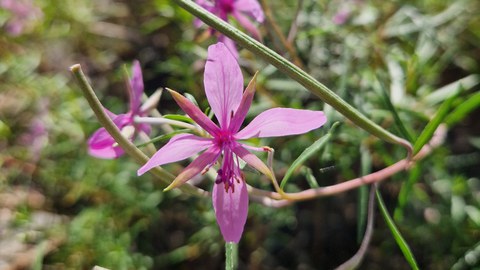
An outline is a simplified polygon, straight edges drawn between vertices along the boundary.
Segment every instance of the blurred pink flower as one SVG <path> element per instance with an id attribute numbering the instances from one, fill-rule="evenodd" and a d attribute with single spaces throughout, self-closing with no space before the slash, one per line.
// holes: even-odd
<path id="1" fill-rule="evenodd" d="M 240 129 L 252 102 L 255 91 L 255 76 L 243 92 L 243 78 L 239 65 L 234 57 L 223 43 L 218 43 L 209 47 L 204 76 L 204 83 L 207 99 L 220 125 L 217 125 L 196 106 L 185 97 L 174 91 L 170 90 L 173 97 L 180 107 L 199 125 L 210 134 L 209 138 L 198 137 L 191 134 L 180 134 L 173 137 L 167 144 L 157 151 L 147 163 L 137 171 L 140 176 L 154 167 L 182 160 L 204 151 L 176 177 L 166 190 L 179 186 L 214 165 L 217 160 L 222 156 L 222 162 L 213 188 L 212 199 L 217 221 L 225 241 L 230 242 L 236 242 L 240 240 L 247 217 L 248 205 L 248 194 L 244 176 L 240 168 L 239 158 L 265 175 L 271 176 L 271 171 L 259 158 L 248 150 L 265 151 L 265 149 L 248 146 L 238 141 L 253 138 L 285 136 L 304 133 L 322 126 L 327 121 L 324 112 L 284 108 L 274 108 L 263 112 L 252 120 L 246 127 Z"/>
<path id="2" fill-rule="evenodd" d="M 333 23 L 339 25 L 341 25 L 345 23 L 349 18 L 351 14 L 351 10 L 348 8 L 345 8 L 341 9 L 336 13 L 332 19 Z"/>
<path id="3" fill-rule="evenodd" d="M 47 127 L 47 122 L 49 122 L 48 114 L 49 104 L 48 99 L 41 99 L 38 104 L 38 108 L 36 113 L 34 117 L 30 123 L 28 131 L 20 136 L 19 139 L 19 143 L 27 147 L 30 161 L 35 163 L 39 160 L 42 151 L 48 144 L 49 131 Z"/>
<path id="4" fill-rule="evenodd" d="M 10 35 L 15 36 L 22 34 L 25 28 L 30 22 L 42 17 L 43 13 L 38 7 L 33 4 L 33 1 L 29 0 L 0 0 L 0 8 L 7 10 L 12 14 L 12 17 L 7 21 L 6 26 L 6 30 Z"/>
<path id="5" fill-rule="evenodd" d="M 230 15 L 234 17 L 242 27 L 244 27 L 255 39 L 262 39 L 259 31 L 256 27 L 247 17 L 259 23 L 263 23 L 264 19 L 264 14 L 260 4 L 257 0 L 196 0 L 196 3 L 217 16 L 226 21 L 228 21 L 228 16 Z M 219 41 L 227 45 L 228 48 L 234 56 L 238 59 L 238 53 L 233 41 L 223 35 L 220 35 Z M 195 26 L 200 27 L 202 23 L 197 17 L 194 22 Z"/>
<path id="6" fill-rule="evenodd" d="M 158 99 L 153 101 L 147 102 L 142 106 L 141 102 L 141 98 L 144 92 L 144 87 L 142 73 L 140 63 L 135 60 L 132 67 L 132 77 L 129 82 L 128 90 L 130 101 L 130 110 L 124 114 L 117 115 L 104 108 L 105 111 L 126 138 L 133 140 L 135 136 L 138 132 L 142 132 L 149 134 L 151 130 L 150 125 L 142 123 L 143 124 L 137 124 L 133 121 L 136 116 L 143 117 L 151 109 L 156 106 Z M 124 151 L 111 136 L 106 129 L 102 127 L 95 132 L 88 140 L 88 153 L 93 156 L 98 158 L 111 159 L 117 158 L 123 155 Z"/>

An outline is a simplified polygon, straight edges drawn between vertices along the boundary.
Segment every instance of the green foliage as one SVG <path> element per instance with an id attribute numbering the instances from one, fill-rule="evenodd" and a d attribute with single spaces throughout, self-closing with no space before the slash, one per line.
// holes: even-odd
<path id="1" fill-rule="evenodd" d="M 116 114 L 125 110 L 127 97 L 122 66 L 138 58 L 143 66 L 147 93 L 166 87 L 189 93 L 202 109 L 207 108 L 202 79 L 207 46 L 216 41 L 205 28 L 197 29 L 192 26 L 193 17 L 171 0 L 119 1 L 92 1 L 55 0 L 34 2 L 42 9 L 43 16 L 30 23 L 22 35 L 14 37 L 4 32 L 11 13 L 0 11 L 0 191 L 8 190 L 12 186 L 25 186 L 46 196 L 45 210 L 66 216 L 69 221 L 64 224 L 68 236 L 62 246 L 44 258 L 38 258 L 34 269 L 90 269 L 95 265 L 116 269 L 218 269 L 224 266 L 224 246 L 209 199 L 190 198 L 176 190 L 164 193 L 149 176 L 136 177 L 138 166 L 125 157 L 115 160 L 98 160 L 87 155 L 86 140 L 99 127 L 89 107 L 74 84 L 67 70 L 74 63 L 81 62 L 104 106 Z M 480 57 L 477 52 L 480 41 L 480 3 L 474 0 L 416 1 L 305 1 L 294 18 L 299 1 L 267 1 L 282 32 L 287 35 L 294 20 L 299 24 L 292 44 L 305 71 L 324 84 L 374 122 L 414 143 L 416 151 L 427 144 L 438 124 L 447 123 L 449 130 L 447 139 L 442 146 L 407 171 L 396 174 L 381 185 L 385 204 L 381 209 L 394 209 L 394 219 L 387 218 L 388 225 L 377 222 L 371 244 L 361 267 L 368 269 L 393 267 L 408 268 L 414 255 L 421 269 L 465 269 L 478 267 L 480 219 L 479 141 L 478 121 Z M 246 122 L 268 107 L 285 107 L 323 110 L 328 118 L 327 126 L 301 136 L 250 140 L 251 145 L 268 145 L 275 149 L 275 173 L 289 191 L 299 191 L 312 187 L 333 185 L 381 169 L 405 157 L 405 151 L 399 147 L 388 145 L 361 130 L 292 80 L 245 49 L 240 49 L 241 65 L 246 82 L 259 70 L 256 96 Z M 278 210 L 251 201 L 244 237 L 238 246 L 239 268 L 258 269 L 335 268 L 355 253 L 365 225 L 366 192 L 361 191 L 295 204 Z M 189 122 L 166 92 L 157 109 L 169 119 Z M 290 59 L 290 55 L 267 22 L 261 29 L 264 44 Z M 247 182 L 254 187 L 271 190 L 271 184 L 255 172 L 246 171 Z M 23 206 L 15 210 L 16 225 L 28 225 L 30 208 Z M 158 131 L 151 138 L 158 147 L 175 134 Z M 349 9 L 349 16 L 343 24 L 334 23 L 333 18 L 343 8 Z M 168 171 L 177 174 L 186 163 L 166 165 Z M 33 133 L 32 128 L 36 121 L 44 125 L 46 132 Z M 210 191 L 213 181 L 198 179 L 198 185 Z M 327 132 L 337 120 L 343 124 L 333 133 Z M 397 242 L 403 249 L 406 255 L 397 249 Z"/>

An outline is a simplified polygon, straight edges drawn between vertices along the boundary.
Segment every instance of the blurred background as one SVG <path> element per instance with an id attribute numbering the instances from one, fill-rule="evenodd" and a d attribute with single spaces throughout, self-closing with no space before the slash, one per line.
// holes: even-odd
<path id="1" fill-rule="evenodd" d="M 169 0 L 116 1 L 112 0 L 0 0 L 0 269 L 92 269 L 96 264 L 111 269 L 224 269 L 224 244 L 216 223 L 210 200 L 188 196 L 176 190 L 164 193 L 162 184 L 149 175 L 135 176 L 139 166 L 126 156 L 113 160 L 100 160 L 87 155 L 86 139 L 100 126 L 68 70 L 71 65 L 80 63 L 105 107 L 116 113 L 126 112 L 128 105 L 124 68 L 137 59 L 141 62 L 147 94 L 165 86 L 192 94 L 204 110 L 208 107 L 203 90 L 203 67 L 208 45 L 216 42 L 205 27 L 193 28 L 193 17 Z M 476 0 L 422 0 L 418 1 L 338 0 L 329 1 L 297 0 L 274 1 L 264 0 L 262 4 L 269 18 L 260 28 L 264 44 L 290 59 L 378 124 L 413 143 L 444 101 L 452 101 L 447 116 L 448 131 L 445 143 L 408 171 L 399 173 L 381 184 L 380 189 L 389 211 L 416 258 L 421 269 L 480 269 L 480 131 L 479 118 L 480 28 L 480 2 Z M 365 228 L 367 187 L 337 195 L 298 203 L 282 208 L 272 208 L 251 202 L 244 235 L 239 246 L 239 269 L 332 269 L 353 256 L 360 244 Z M 313 142 L 327 133 L 334 121 L 340 123 L 328 145 L 296 171 L 286 188 L 290 192 L 338 183 L 381 169 L 405 157 L 405 150 L 374 138 L 355 126 L 296 83 L 248 51 L 240 49 L 240 62 L 246 82 L 259 69 L 257 95 L 247 121 L 265 108 L 284 107 L 324 110 L 330 120 L 326 126 L 301 136 L 257 140 L 254 144 L 275 147 L 275 171 L 280 179 L 294 160 Z M 360 269 L 410 269 L 377 208 L 372 240 Z M 164 94 L 157 109 L 163 113 L 181 113 L 169 95 Z M 271 191 L 270 183 L 258 174 L 246 172 L 248 184 Z M 164 167 L 176 175 L 186 163 L 178 163 Z M 202 186 L 210 190 L 211 181 L 205 181 Z"/>

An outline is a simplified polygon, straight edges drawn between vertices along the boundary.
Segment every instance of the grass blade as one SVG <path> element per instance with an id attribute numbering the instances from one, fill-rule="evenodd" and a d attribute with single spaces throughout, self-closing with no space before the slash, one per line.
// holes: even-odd
<path id="1" fill-rule="evenodd" d="M 417 154 L 422 148 L 432 137 L 435 131 L 438 127 L 444 120 L 450 110 L 452 103 L 457 96 L 456 95 L 451 97 L 444 101 L 433 118 L 431 120 L 426 126 L 418 138 L 415 142 L 413 149 L 413 154 Z"/>
<path id="2" fill-rule="evenodd" d="M 357 232 L 357 242 L 361 243 L 363 234 L 366 225 L 368 202 L 368 187 L 364 185 L 358 189 L 358 201 Z M 361 175 L 366 175 L 371 172 L 372 160 L 371 155 L 363 143 L 360 148 L 361 156 Z"/>
<path id="3" fill-rule="evenodd" d="M 396 125 L 399 131 L 402 135 L 404 137 L 410 142 L 414 141 L 413 137 L 409 131 L 407 129 L 403 123 L 391 101 L 390 96 L 389 96 L 383 83 L 379 80 L 377 80 L 380 84 L 380 88 L 385 104 L 390 112 L 391 112 L 394 119 Z"/>
<path id="4" fill-rule="evenodd" d="M 332 126 L 328 133 L 316 141 L 310 146 L 305 149 L 301 154 L 292 164 L 287 171 L 281 182 L 280 188 L 283 190 L 288 181 L 293 173 L 297 169 L 309 158 L 314 154 L 323 148 L 330 139 L 334 130 L 339 123 L 335 122 Z"/>
<path id="5" fill-rule="evenodd" d="M 451 126 L 462 120 L 462 119 L 472 111 L 480 106 L 480 92 L 476 92 L 468 97 L 465 101 L 455 108 L 455 110 L 446 117 L 445 122 L 448 126 Z"/>
<path id="6" fill-rule="evenodd" d="M 380 193 L 377 188 L 376 195 L 377 201 L 383 217 L 393 236 L 408 263 L 409 263 L 412 269 L 417 270 L 419 269 L 416 261 L 413 254 L 410 249 L 407 243 L 400 233 L 398 229 L 394 223 L 385 206 L 384 202 Z"/>
<path id="7" fill-rule="evenodd" d="M 135 146 L 139 148 L 145 146 L 149 144 L 167 140 L 176 135 L 182 133 L 187 133 L 191 130 L 187 129 L 183 129 L 179 130 L 172 132 L 171 133 L 158 136 L 146 142 L 141 143 Z"/>
<path id="8" fill-rule="evenodd" d="M 366 253 L 371 239 L 373 234 L 374 220 L 374 215 L 375 191 L 377 191 L 377 186 L 372 184 L 370 190 L 370 194 L 368 197 L 368 191 L 367 189 L 368 205 L 368 220 L 367 227 L 363 236 L 363 239 L 359 249 L 356 254 L 343 264 L 336 268 L 336 270 L 348 270 L 355 269 L 359 266 L 363 259 Z M 366 188 L 366 186 L 362 186 Z"/>

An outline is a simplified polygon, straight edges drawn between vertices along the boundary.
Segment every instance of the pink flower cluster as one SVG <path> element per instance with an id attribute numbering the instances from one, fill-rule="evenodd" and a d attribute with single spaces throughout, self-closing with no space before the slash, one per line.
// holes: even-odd
<path id="1" fill-rule="evenodd" d="M 15 36 L 21 35 L 23 33 L 26 26 L 33 21 L 39 18 L 43 15 L 42 11 L 36 6 L 35 6 L 31 0 L 0 0 L 0 8 L 7 10 L 11 13 L 11 18 L 7 21 L 6 26 L 6 30 L 10 35 Z"/>

